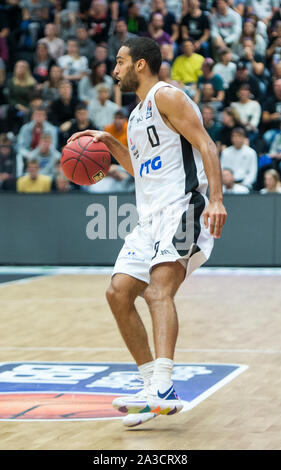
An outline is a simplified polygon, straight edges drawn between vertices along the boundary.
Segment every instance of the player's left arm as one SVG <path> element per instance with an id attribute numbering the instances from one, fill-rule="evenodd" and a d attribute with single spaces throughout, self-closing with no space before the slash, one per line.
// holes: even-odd
<path id="1" fill-rule="evenodd" d="M 208 228 L 210 218 L 210 233 L 216 238 L 220 238 L 222 229 L 226 221 L 227 213 L 223 203 L 221 168 L 216 146 L 214 142 L 210 137 L 193 108 L 183 93 L 176 89 L 168 87 L 162 87 L 156 92 L 155 99 L 158 108 L 162 116 L 168 121 L 167 123 L 174 130 L 185 137 L 188 142 L 201 153 L 205 170 L 209 185 L 209 204 L 204 212 L 204 220 L 206 228 Z"/>

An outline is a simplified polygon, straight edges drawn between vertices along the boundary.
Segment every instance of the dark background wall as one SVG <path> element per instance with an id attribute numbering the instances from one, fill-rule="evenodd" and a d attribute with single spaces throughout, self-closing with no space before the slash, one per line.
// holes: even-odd
<path id="1" fill-rule="evenodd" d="M 136 221 L 136 213 L 134 209 L 135 195 L 121 194 L 117 196 L 82 194 L 73 193 L 67 194 L 51 194 L 36 195 L 28 194 L 0 193 L 0 264 L 21 265 L 113 265 L 123 242 L 122 236 L 133 228 Z M 273 194 L 267 195 L 251 194 L 253 195 L 225 195 L 224 202 L 229 215 L 220 240 L 216 240 L 212 255 L 206 266 L 281 266 L 281 196 Z M 119 229 L 119 237 L 115 237 Z"/>

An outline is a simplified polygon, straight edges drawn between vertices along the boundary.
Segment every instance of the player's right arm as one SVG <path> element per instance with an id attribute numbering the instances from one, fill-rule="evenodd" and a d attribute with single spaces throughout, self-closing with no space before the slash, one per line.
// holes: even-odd
<path id="1" fill-rule="evenodd" d="M 104 143 L 108 148 L 110 152 L 113 156 L 120 164 L 130 175 L 134 176 L 134 172 L 129 152 L 127 148 L 119 141 L 115 138 L 109 133 L 104 131 L 94 130 L 86 130 L 84 131 L 75 133 L 68 139 L 67 143 L 71 142 L 79 137 L 85 136 L 89 136 L 93 137 L 93 141 L 96 142 L 100 141 Z"/>

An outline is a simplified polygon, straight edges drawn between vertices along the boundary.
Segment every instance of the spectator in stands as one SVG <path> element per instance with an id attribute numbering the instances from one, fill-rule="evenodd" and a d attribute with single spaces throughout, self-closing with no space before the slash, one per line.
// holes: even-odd
<path id="1" fill-rule="evenodd" d="M 67 54 L 62 56 L 58 59 L 57 63 L 63 70 L 64 77 L 69 80 L 73 82 L 77 82 L 84 76 L 85 76 L 88 70 L 88 61 L 86 57 L 79 55 L 78 42 L 76 38 L 72 38 L 67 41 Z"/>
<path id="2" fill-rule="evenodd" d="M 281 186 L 280 177 L 279 173 L 275 170 L 274 169 L 270 169 L 265 172 L 264 177 L 264 187 L 260 191 L 261 194 L 276 193 L 281 194 Z"/>
<path id="3" fill-rule="evenodd" d="M 106 63 L 106 71 L 107 75 L 111 75 L 116 63 L 116 59 L 115 57 L 113 61 L 108 55 L 108 44 L 104 42 L 104 43 L 97 44 L 96 49 L 95 47 L 94 55 L 92 60 L 93 62 L 97 61 L 101 61 Z"/>
<path id="4" fill-rule="evenodd" d="M 149 19 L 152 9 L 152 1 L 154 0 L 138 0 L 138 2 L 139 12 L 140 16 L 144 17 L 146 21 L 149 21 Z M 123 14 L 119 16 L 123 16 L 126 10 L 123 10 Z M 122 2 L 123 4 L 123 0 L 118 0 Z M 127 1 L 124 3 L 128 3 Z"/>
<path id="5" fill-rule="evenodd" d="M 138 35 L 142 35 L 147 32 L 147 23 L 144 17 L 140 15 L 139 9 L 139 5 L 137 2 L 131 1 L 128 5 L 128 15 L 127 19 L 128 29 L 129 32 Z"/>
<path id="6" fill-rule="evenodd" d="M 234 79 L 236 71 L 236 66 L 235 62 L 233 62 L 231 49 L 227 48 L 219 50 L 219 58 L 218 62 L 214 65 L 213 70 L 214 75 L 218 75 L 222 78 L 223 82 L 223 86 L 224 90 L 228 89 L 230 84 Z"/>
<path id="7" fill-rule="evenodd" d="M 241 124 L 238 113 L 237 112 L 234 108 L 228 107 L 223 109 L 221 121 L 222 125 L 222 129 L 219 143 L 218 144 L 221 150 L 222 150 L 227 147 L 231 146 L 232 142 L 231 141 L 231 134 L 235 127 L 243 127 Z"/>
<path id="8" fill-rule="evenodd" d="M 262 0 L 264 1 L 256 0 L 248 0 L 247 3 L 247 14 L 251 13 L 252 12 L 256 14 L 259 19 L 263 21 L 266 25 L 268 25 L 274 13 L 277 9 L 279 5 L 277 0 Z"/>
<path id="9" fill-rule="evenodd" d="M 59 91 L 60 97 L 53 101 L 50 107 L 50 119 L 52 123 L 56 126 L 60 127 L 64 123 L 70 120 L 74 117 L 75 109 L 78 103 L 78 99 L 73 92 L 73 87 L 70 81 L 66 80 L 62 80 L 59 86 Z"/>
<path id="10" fill-rule="evenodd" d="M 100 83 L 97 87 L 97 99 L 90 100 L 88 107 L 89 116 L 90 120 L 96 123 L 97 129 L 103 130 L 105 126 L 111 124 L 114 119 L 115 112 L 118 110 L 118 105 L 110 100 L 110 88 L 104 83 Z"/>
<path id="11" fill-rule="evenodd" d="M 278 9 L 274 9 L 274 13 L 272 17 L 269 25 L 270 31 L 271 32 L 274 27 L 276 23 L 276 22 L 281 21 L 281 6 L 280 4 Z"/>
<path id="12" fill-rule="evenodd" d="M 274 82 L 273 87 L 273 96 L 268 97 L 265 101 L 263 108 L 262 117 L 262 130 L 264 131 L 276 129 L 279 129 L 280 124 L 281 120 L 281 79 L 279 79 Z"/>
<path id="13" fill-rule="evenodd" d="M 241 122 L 246 130 L 250 141 L 250 145 L 254 145 L 256 139 L 258 135 L 258 129 L 260 121 L 261 115 L 261 106 L 258 101 L 250 99 L 251 94 L 249 84 L 242 84 L 239 90 L 239 101 L 231 103 L 231 107 L 233 107 L 237 112 L 239 116 Z"/>
<path id="14" fill-rule="evenodd" d="M 53 101 L 59 98 L 60 96 L 59 90 L 59 86 L 63 79 L 63 71 L 59 66 L 55 65 L 54 65 L 50 67 L 49 75 L 49 79 L 43 83 L 42 92 L 42 98 L 45 104 L 49 107 Z"/>
<path id="15" fill-rule="evenodd" d="M 80 56 L 85 56 L 89 63 L 93 58 L 96 46 L 95 42 L 89 37 L 88 32 L 86 25 L 79 25 L 77 29 L 77 30 L 78 51 Z"/>
<path id="16" fill-rule="evenodd" d="M 6 79 L 6 68 L 5 64 L 1 58 L 0 60 L 0 105 L 6 103 L 6 97 L 4 97 L 4 86 Z"/>
<path id="17" fill-rule="evenodd" d="M 236 183 L 241 183 L 249 189 L 252 189 L 257 177 L 257 152 L 244 143 L 246 135 L 243 128 L 235 128 L 231 134 L 232 145 L 224 149 L 221 154 L 221 165 L 222 169 L 227 168 L 233 170 L 234 178 Z"/>
<path id="18" fill-rule="evenodd" d="M 66 42 L 71 38 L 76 37 L 77 33 L 77 18 L 74 12 L 66 9 L 57 13 L 56 18 L 56 23 L 58 27 L 58 33 L 60 38 L 65 42 Z"/>
<path id="19" fill-rule="evenodd" d="M 215 48 L 223 48 L 228 47 L 232 48 L 236 44 L 238 43 L 241 34 L 242 28 L 242 22 L 241 17 L 239 14 L 229 7 L 229 0 L 217 0 L 216 5 L 215 12 L 211 16 L 211 37 Z"/>
<path id="20" fill-rule="evenodd" d="M 171 72 L 172 79 L 185 84 L 197 84 L 199 78 L 202 74 L 202 65 L 204 60 L 203 56 L 194 52 L 194 41 L 190 38 L 183 41 L 182 45 L 183 49 L 183 54 L 178 56 L 173 63 L 172 68 L 172 74 Z"/>
<path id="21" fill-rule="evenodd" d="M 203 84 L 202 88 L 197 92 L 196 93 L 196 101 L 201 111 L 203 107 L 207 105 L 211 107 L 213 110 L 215 118 L 217 119 L 219 118 L 219 114 L 222 109 L 222 104 L 220 101 L 216 100 L 216 95 L 213 84 L 208 82 Z"/>
<path id="22" fill-rule="evenodd" d="M 188 13 L 182 18 L 181 23 L 181 34 L 183 39 L 190 37 L 194 40 L 195 51 L 204 56 L 207 57 L 210 55 L 210 24 L 209 17 L 206 13 L 202 11 L 199 0 L 188 0 Z"/>
<path id="23" fill-rule="evenodd" d="M 168 33 L 170 37 L 172 42 L 175 43 L 178 41 L 179 37 L 179 25 L 174 13 L 171 11 L 167 9 L 167 6 L 165 0 L 152 0 L 151 4 L 151 8 L 152 12 L 157 12 L 162 14 L 164 22 L 163 29 L 166 33 Z"/>
<path id="24" fill-rule="evenodd" d="M 263 75 L 265 67 L 264 59 L 262 55 L 258 53 L 255 52 L 254 47 L 254 41 L 250 38 L 244 38 L 242 43 L 243 47 L 243 52 L 242 50 L 241 58 L 245 63 L 250 72 L 256 76 L 256 77 L 261 78 Z"/>
<path id="25" fill-rule="evenodd" d="M 237 64 L 237 68 L 234 80 L 229 84 L 229 88 L 226 91 L 226 103 L 227 105 L 234 101 L 238 101 L 239 95 L 239 90 L 241 85 L 247 83 L 250 87 L 251 93 L 257 101 L 261 101 L 261 91 L 259 81 L 255 76 L 251 74 L 244 61 L 239 61 Z"/>
<path id="26" fill-rule="evenodd" d="M 44 30 L 45 26 L 49 20 L 49 9 L 52 3 L 48 0 L 21 0 L 20 5 L 22 9 L 23 18 L 29 21 L 29 30 L 31 34 L 32 44 L 35 45 L 40 35 Z"/>
<path id="27" fill-rule="evenodd" d="M 126 115 L 120 110 L 119 110 L 115 112 L 114 119 L 112 123 L 104 127 L 104 131 L 108 132 L 124 145 L 126 147 L 128 147 L 127 138 L 127 131 L 128 121 Z"/>
<path id="28" fill-rule="evenodd" d="M 273 86 L 274 82 L 279 79 L 281 79 L 281 62 L 273 64 L 273 67 L 271 76 L 269 77 L 267 91 L 267 96 L 272 96 L 274 95 Z"/>
<path id="29" fill-rule="evenodd" d="M 65 43 L 57 34 L 57 25 L 53 23 L 48 23 L 45 27 L 45 36 L 39 40 L 39 43 L 42 43 L 47 44 L 49 51 L 50 56 L 56 61 L 56 60 L 64 54 L 65 50 Z"/>
<path id="30" fill-rule="evenodd" d="M 172 66 L 174 59 L 174 51 L 169 44 L 165 44 L 165 43 L 160 46 L 162 60 L 169 63 Z"/>
<path id="31" fill-rule="evenodd" d="M 223 193 L 224 194 L 247 194 L 251 191 L 245 186 L 239 183 L 235 183 L 234 174 L 232 170 L 233 169 L 225 168 L 222 172 Z"/>
<path id="32" fill-rule="evenodd" d="M 205 58 L 201 68 L 202 70 L 202 75 L 198 78 L 197 87 L 197 92 L 194 98 L 195 102 L 199 102 L 199 98 L 201 89 L 203 88 L 204 84 L 211 83 L 213 86 L 214 92 L 214 96 L 212 101 L 217 101 L 221 103 L 223 102 L 225 95 L 224 87 L 222 78 L 217 74 L 215 74 L 213 70 L 214 64 L 214 60 L 211 58 Z"/>
<path id="33" fill-rule="evenodd" d="M 32 94 L 36 81 L 32 75 L 30 71 L 29 65 L 26 61 L 20 60 L 15 63 L 13 74 L 12 77 L 8 80 L 7 85 L 8 99 L 8 103 L 12 106 L 18 111 L 24 113 L 28 113 L 29 105 Z"/>
<path id="34" fill-rule="evenodd" d="M 81 79 L 78 85 L 78 96 L 80 100 L 88 104 L 92 100 L 97 99 L 97 85 L 104 83 L 109 86 L 110 92 L 111 97 L 113 93 L 114 82 L 111 76 L 106 74 L 106 63 L 103 61 L 94 61 L 91 66 L 90 74 L 86 76 Z"/>
<path id="35" fill-rule="evenodd" d="M 266 52 L 266 54 L 267 62 L 271 69 L 275 63 L 279 63 L 281 60 L 281 21 L 277 21 L 273 29 Z"/>
<path id="36" fill-rule="evenodd" d="M 22 173 L 23 169 L 23 163 L 21 159 L 26 156 L 28 152 L 29 152 L 38 146 L 42 134 L 50 134 L 52 137 L 52 141 L 56 149 L 57 148 L 58 138 L 57 132 L 57 128 L 47 121 L 47 115 L 46 111 L 44 107 L 39 107 L 34 110 L 31 117 L 31 121 L 25 124 L 21 127 L 18 135 L 17 144 L 17 149 L 19 160 L 18 175 Z"/>
<path id="37" fill-rule="evenodd" d="M 257 32 L 257 28 L 254 21 L 250 18 L 246 17 L 242 27 L 242 32 L 238 43 L 234 45 L 232 49 L 234 55 L 234 59 L 237 60 L 242 56 L 243 52 L 243 42 L 245 38 L 249 38 L 253 40 L 254 46 L 254 52 L 259 54 L 263 57 L 265 56 L 266 46 L 266 40 L 261 34 Z"/>
<path id="38" fill-rule="evenodd" d="M 123 42 L 124 42 L 132 37 L 135 37 L 135 34 L 129 33 L 128 30 L 128 26 L 126 22 L 125 18 L 120 18 L 116 21 L 115 25 L 114 34 L 112 34 L 109 38 L 107 43 L 108 47 L 108 55 L 109 59 L 113 62 L 115 62 L 116 57 L 119 50 Z"/>
<path id="39" fill-rule="evenodd" d="M 46 175 L 40 174 L 40 169 L 39 164 L 37 160 L 30 160 L 27 164 L 27 174 L 22 176 L 18 178 L 17 183 L 17 192 L 30 193 L 41 193 L 50 192 L 52 180 L 50 176 Z"/>
<path id="40" fill-rule="evenodd" d="M 124 18 L 120 18 L 115 22 L 115 27 L 114 34 L 109 37 L 108 44 L 108 56 L 110 60 L 114 63 L 115 63 L 116 58 L 118 51 L 120 48 L 123 42 L 132 37 L 136 36 L 128 31 L 128 27 L 125 19 Z"/>
<path id="41" fill-rule="evenodd" d="M 65 122 L 60 129 L 60 143 L 59 148 L 63 147 L 66 143 L 69 137 L 75 133 L 78 132 L 84 131 L 88 129 L 96 129 L 96 124 L 90 120 L 88 114 L 87 105 L 83 103 L 79 103 L 75 109 L 75 118 Z"/>
<path id="42" fill-rule="evenodd" d="M 71 191 L 72 188 L 69 181 L 65 176 L 64 174 L 58 174 L 55 178 L 55 179 L 52 185 L 52 190 L 57 192 L 58 193 L 66 193 L 70 191 Z"/>
<path id="43" fill-rule="evenodd" d="M 277 163 L 279 167 L 280 172 L 281 170 L 281 123 L 279 132 L 276 132 L 271 144 L 269 154 L 270 158 L 275 160 Z"/>
<path id="44" fill-rule="evenodd" d="M 16 155 L 12 143 L 6 134 L 2 133 L 0 136 L 0 189 L 6 190 L 9 189 L 14 189 L 14 184 L 16 176 Z"/>
<path id="45" fill-rule="evenodd" d="M 165 32 L 163 28 L 164 24 L 164 19 L 162 14 L 157 12 L 153 13 L 152 13 L 148 26 L 148 30 L 146 34 L 145 35 L 155 40 L 158 44 L 160 46 L 163 44 L 168 44 L 172 47 L 173 47 L 173 43 L 169 34 Z"/>
<path id="46" fill-rule="evenodd" d="M 35 53 L 33 57 L 32 64 L 31 62 L 32 73 L 37 82 L 40 84 L 48 79 L 49 70 L 51 66 L 56 64 L 53 58 L 49 54 L 48 44 L 43 43 L 39 42 L 36 47 Z"/>
<path id="47" fill-rule="evenodd" d="M 163 60 L 159 71 L 159 80 L 166 82 L 181 89 L 185 90 L 185 88 L 184 84 L 180 84 L 180 83 L 176 81 L 171 79 L 171 66 L 169 62 Z"/>
<path id="48" fill-rule="evenodd" d="M 61 155 L 59 151 L 56 149 L 52 143 L 52 136 L 49 134 L 45 134 L 43 133 L 40 138 L 38 146 L 35 149 L 28 153 L 26 157 L 27 161 L 32 160 L 32 161 L 37 160 L 39 164 L 39 168 L 40 174 L 49 175 L 52 179 L 55 173 L 55 169 L 56 165 L 59 160 Z"/>
<path id="49" fill-rule="evenodd" d="M 88 35 L 94 42 L 98 44 L 102 42 L 106 42 L 108 38 L 109 30 L 111 23 L 111 18 L 110 11 L 107 4 L 106 0 L 93 0 L 88 11 L 87 16 Z"/>
<path id="50" fill-rule="evenodd" d="M 210 136 L 214 141 L 216 143 L 221 141 L 221 139 L 222 125 L 220 121 L 215 119 L 214 111 L 211 105 L 204 105 L 201 110 L 202 112 L 203 123 L 205 128 Z"/>
<path id="51" fill-rule="evenodd" d="M 0 59 L 3 60 L 4 63 L 8 63 L 9 57 L 9 45 L 8 47 L 9 41 L 9 34 L 10 32 L 8 28 L 4 28 L 0 30 Z"/>

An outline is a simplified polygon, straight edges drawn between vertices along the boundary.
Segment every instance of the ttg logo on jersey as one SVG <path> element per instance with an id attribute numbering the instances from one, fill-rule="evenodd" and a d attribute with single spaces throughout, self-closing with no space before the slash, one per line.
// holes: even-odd
<path id="1" fill-rule="evenodd" d="M 159 170 L 162 166 L 161 156 L 156 156 L 156 157 L 151 160 L 151 159 L 148 160 L 141 164 L 140 169 L 140 175 L 142 178 L 144 169 L 146 169 L 145 175 L 150 173 L 150 169 L 154 171 Z"/>

